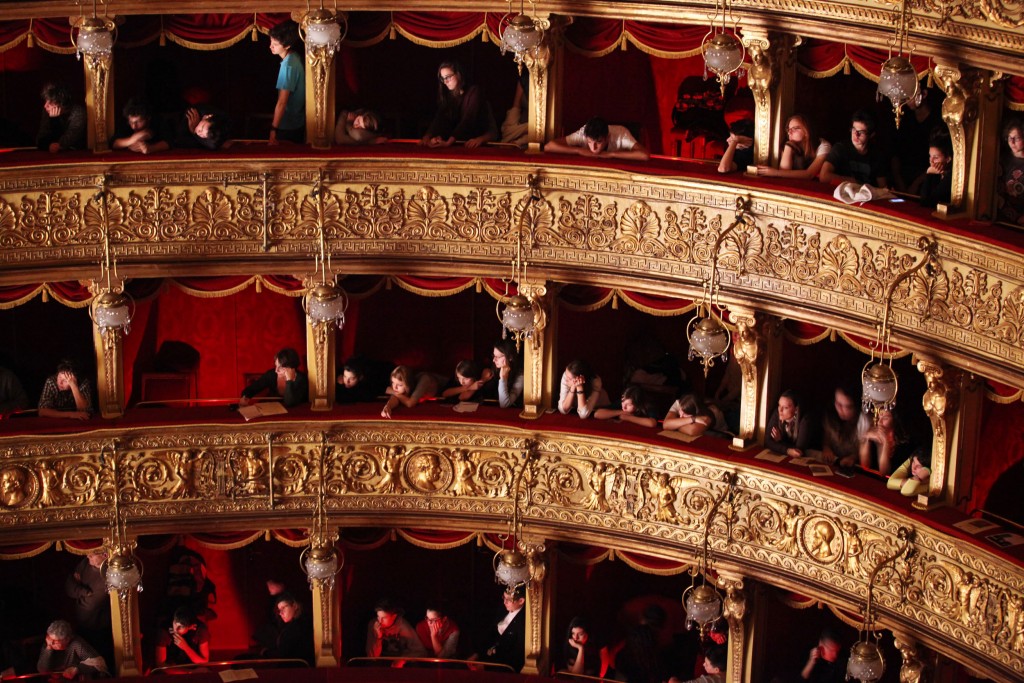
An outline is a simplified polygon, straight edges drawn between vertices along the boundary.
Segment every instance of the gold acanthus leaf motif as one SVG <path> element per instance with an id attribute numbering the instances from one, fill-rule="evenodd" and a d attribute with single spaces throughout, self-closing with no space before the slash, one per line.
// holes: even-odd
<path id="1" fill-rule="evenodd" d="M 445 240 L 457 237 L 457 233 L 448 223 L 448 209 L 444 198 L 432 187 L 427 186 L 422 188 L 412 196 L 409 202 L 405 226 L 400 237 L 407 239 Z"/>
<path id="2" fill-rule="evenodd" d="M 620 224 L 620 237 L 612 242 L 611 250 L 622 253 L 640 253 L 648 256 L 663 257 L 667 254 L 667 250 L 661 239 L 661 225 L 659 216 L 647 202 L 641 200 L 629 206 L 623 214 Z"/>

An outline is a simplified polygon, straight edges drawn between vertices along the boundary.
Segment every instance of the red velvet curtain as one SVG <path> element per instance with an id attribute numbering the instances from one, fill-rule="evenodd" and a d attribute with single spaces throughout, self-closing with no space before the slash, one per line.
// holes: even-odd
<path id="1" fill-rule="evenodd" d="M 840 42 L 825 41 L 818 39 L 810 39 L 798 50 L 798 65 L 803 72 L 818 78 L 831 76 L 841 71 L 848 74 L 851 67 L 863 75 L 877 82 L 881 65 L 889 56 L 889 52 Z M 913 55 L 911 61 L 917 73 L 923 75 L 929 70 L 930 60 L 927 56 Z"/>

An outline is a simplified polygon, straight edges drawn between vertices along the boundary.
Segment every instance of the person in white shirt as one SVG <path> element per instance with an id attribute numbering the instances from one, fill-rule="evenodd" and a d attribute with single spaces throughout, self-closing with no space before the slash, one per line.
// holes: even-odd
<path id="1" fill-rule="evenodd" d="M 585 125 L 570 135 L 555 139 L 545 145 L 545 151 L 558 153 L 621 159 L 642 160 L 649 160 L 649 153 L 632 135 L 623 125 L 608 125 L 605 120 L 599 117 L 593 117 Z"/>

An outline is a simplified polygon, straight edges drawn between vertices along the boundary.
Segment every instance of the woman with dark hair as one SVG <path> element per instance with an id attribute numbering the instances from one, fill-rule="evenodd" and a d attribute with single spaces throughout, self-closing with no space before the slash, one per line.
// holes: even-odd
<path id="1" fill-rule="evenodd" d="M 924 447 L 916 447 L 911 455 L 889 478 L 887 482 L 887 488 L 891 490 L 899 490 L 904 496 L 913 497 L 922 494 L 927 494 L 930 484 L 930 454 Z"/>
<path id="2" fill-rule="evenodd" d="M 877 472 L 887 476 L 892 470 L 893 459 L 901 463 L 908 458 L 913 449 L 913 445 L 897 416 L 890 410 L 880 410 L 875 423 L 862 430 L 860 440 L 859 462 L 862 469 L 872 470 L 873 463 L 877 462 Z"/>
<path id="3" fill-rule="evenodd" d="M 73 103 L 70 91 L 64 84 L 48 83 L 43 87 L 41 94 L 44 104 L 37 137 L 37 149 L 54 153 L 66 150 L 85 149 L 86 143 L 87 118 L 85 107 L 80 104 Z"/>
<path id="4" fill-rule="evenodd" d="M 858 423 L 860 415 L 860 390 L 855 385 L 836 387 L 834 394 L 834 403 L 826 412 L 823 424 L 823 444 L 822 457 L 825 464 L 835 464 L 844 468 L 852 467 L 858 459 L 859 449 Z"/>
<path id="5" fill-rule="evenodd" d="M 305 69 L 302 58 L 297 54 L 301 45 L 297 23 L 289 19 L 274 26 L 268 33 L 270 40 L 270 52 L 282 59 L 276 84 L 277 96 L 269 136 L 269 144 L 274 145 L 283 140 L 301 144 L 305 142 Z"/>
<path id="6" fill-rule="evenodd" d="M 589 676 L 599 676 L 601 665 L 599 649 L 592 636 L 588 621 L 584 617 L 576 616 L 570 622 L 566 634 L 566 643 L 564 651 L 564 670 L 573 674 L 581 674 Z"/>
<path id="7" fill-rule="evenodd" d="M 524 389 L 524 377 L 518 353 L 514 343 L 510 340 L 504 339 L 495 343 L 493 349 L 493 363 L 498 373 L 497 391 L 499 405 L 503 408 L 513 407 L 519 403 Z"/>
<path id="8" fill-rule="evenodd" d="M 497 126 L 489 105 L 484 98 L 482 89 L 478 86 L 469 84 L 464 75 L 461 65 L 456 61 L 445 61 L 438 67 L 438 109 L 430 126 L 421 141 L 422 145 L 433 147 L 447 147 L 464 140 L 466 148 L 474 148 L 497 138 Z"/>
<path id="9" fill-rule="evenodd" d="M 605 390 L 600 376 L 593 374 L 588 364 L 578 359 L 570 362 L 563 373 L 560 384 L 560 392 L 558 404 L 559 411 L 564 415 L 574 410 L 580 417 L 585 419 L 591 415 L 596 408 L 609 406 L 610 401 Z"/>
<path id="10" fill-rule="evenodd" d="M 1007 144 L 1001 159 L 1001 166 L 999 190 L 999 209 L 998 220 L 1017 226 L 1024 226 L 1024 123 L 1018 118 L 1012 118 L 1004 125 L 1002 137 Z"/>
<path id="11" fill-rule="evenodd" d="M 678 431 L 686 435 L 695 437 L 703 435 L 715 422 L 715 418 L 696 394 L 686 394 L 675 401 L 664 418 L 663 425 L 665 430 Z"/>
<path id="12" fill-rule="evenodd" d="M 595 419 L 618 419 L 625 422 L 631 422 L 646 427 L 654 428 L 657 424 L 657 420 L 649 415 L 649 406 L 643 391 L 639 386 L 631 385 L 624 390 L 620 399 L 620 405 L 619 409 L 601 408 L 594 412 Z"/>
<path id="13" fill-rule="evenodd" d="M 765 446 L 774 453 L 783 454 L 795 457 L 801 457 L 809 447 L 811 442 L 811 423 L 808 415 L 802 414 L 799 396 L 794 390 L 785 390 L 778 399 L 777 409 L 769 419 L 766 427 Z"/>
<path id="14" fill-rule="evenodd" d="M 494 372 L 488 367 L 484 367 L 478 362 L 471 359 L 459 361 L 456 367 L 455 376 L 441 393 L 439 398 L 451 400 L 479 402 L 482 398 L 483 387 L 494 377 Z"/>
<path id="15" fill-rule="evenodd" d="M 300 360 L 297 351 L 291 348 L 284 348 L 276 354 L 274 367 L 266 372 L 244 389 L 239 402 L 239 406 L 245 406 L 249 404 L 251 399 L 262 392 L 266 391 L 272 396 L 281 397 L 283 405 L 288 408 L 308 402 L 308 382 L 306 374 L 299 371 Z"/>

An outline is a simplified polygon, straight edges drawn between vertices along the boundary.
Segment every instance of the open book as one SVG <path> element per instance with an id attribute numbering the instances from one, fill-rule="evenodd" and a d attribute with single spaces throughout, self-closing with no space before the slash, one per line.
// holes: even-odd
<path id="1" fill-rule="evenodd" d="M 248 421 L 258 417 L 264 417 L 278 415 L 287 414 L 287 409 L 278 401 L 263 402 L 251 403 L 250 405 L 238 408 L 238 412 Z"/>

